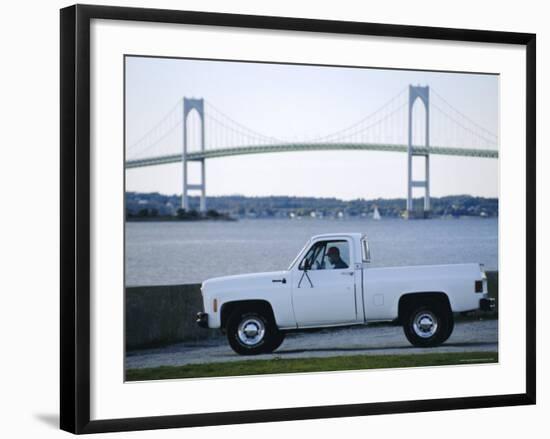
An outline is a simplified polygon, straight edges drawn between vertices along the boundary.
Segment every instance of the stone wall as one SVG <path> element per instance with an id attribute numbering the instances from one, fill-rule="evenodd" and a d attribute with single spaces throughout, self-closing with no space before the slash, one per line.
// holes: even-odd
<path id="1" fill-rule="evenodd" d="M 195 322 L 196 313 L 203 310 L 202 298 L 199 284 L 190 284 L 186 285 L 130 287 L 126 289 L 126 306 L 125 313 L 126 335 L 126 349 L 133 349 L 147 347 L 183 341 L 206 339 L 220 334 L 220 330 L 209 330 L 198 327 Z"/>

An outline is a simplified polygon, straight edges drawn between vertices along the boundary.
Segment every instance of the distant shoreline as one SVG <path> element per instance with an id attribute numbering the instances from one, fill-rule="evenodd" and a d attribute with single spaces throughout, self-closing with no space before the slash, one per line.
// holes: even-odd
<path id="1" fill-rule="evenodd" d="M 179 222 L 235 222 L 251 220 L 252 221 L 285 221 L 296 222 L 321 221 L 340 222 L 364 220 L 365 221 L 382 222 L 390 220 L 397 221 L 406 220 L 400 217 L 384 217 L 379 220 L 374 220 L 369 216 L 367 217 L 347 217 L 343 218 L 323 217 L 319 218 L 303 217 L 290 218 L 274 217 L 263 217 L 223 218 L 207 218 L 183 219 L 175 217 L 145 217 L 141 218 L 137 217 L 126 218 L 126 222 L 144 223 Z M 497 220 L 499 217 L 484 217 L 463 215 L 465 216 L 432 216 L 423 220 L 446 220 L 450 221 L 467 220 Z"/>
<path id="2" fill-rule="evenodd" d="M 349 218 L 365 218 L 379 215 L 383 218 L 408 216 L 406 209 L 406 199 L 367 199 L 345 200 L 334 198 L 301 197 L 285 196 L 269 196 L 249 197 L 237 195 L 227 196 L 214 196 L 206 198 L 207 212 L 202 212 L 199 197 L 188 197 L 188 208 L 182 209 L 181 196 L 150 193 L 127 192 L 125 196 L 126 211 L 128 218 L 168 218 L 163 220 L 172 221 L 174 217 L 183 217 L 183 220 L 195 220 L 199 217 L 228 217 L 236 219 L 253 218 Z M 499 203 L 497 198 L 474 197 L 467 195 L 454 195 L 456 196 L 431 197 L 430 217 L 498 217 Z M 413 204 L 414 216 L 424 217 L 422 199 L 415 199 Z"/>
<path id="3" fill-rule="evenodd" d="M 204 221 L 225 222 L 230 222 L 237 221 L 237 219 L 229 217 L 222 216 L 218 217 L 206 217 L 186 218 L 182 218 L 175 216 L 158 216 L 154 217 L 127 217 L 125 222 L 200 222 Z"/>

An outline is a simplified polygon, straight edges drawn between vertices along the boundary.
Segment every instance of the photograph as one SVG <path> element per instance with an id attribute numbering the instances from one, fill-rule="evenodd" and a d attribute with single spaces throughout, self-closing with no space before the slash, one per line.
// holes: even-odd
<path id="1" fill-rule="evenodd" d="M 125 381 L 251 376 L 420 367 L 450 367 L 499 362 L 498 278 L 499 270 L 499 159 L 500 75 L 493 72 L 469 72 L 379 68 L 375 66 L 295 64 L 242 60 L 163 57 L 127 53 L 124 57 L 124 194 L 124 275 Z"/>

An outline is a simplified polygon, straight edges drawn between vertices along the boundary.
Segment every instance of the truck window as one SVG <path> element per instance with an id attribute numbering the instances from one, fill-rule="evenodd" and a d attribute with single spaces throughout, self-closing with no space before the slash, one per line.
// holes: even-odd
<path id="1" fill-rule="evenodd" d="M 299 266 L 300 271 L 305 269 L 312 270 L 335 269 L 347 269 L 350 265 L 350 259 L 349 242 L 346 240 L 332 240 L 330 241 L 321 241 L 314 244 L 305 255 Z"/>

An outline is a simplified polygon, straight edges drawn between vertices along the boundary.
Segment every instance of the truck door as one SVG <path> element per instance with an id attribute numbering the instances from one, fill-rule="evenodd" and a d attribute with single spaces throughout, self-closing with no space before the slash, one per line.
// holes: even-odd
<path id="1" fill-rule="evenodd" d="M 356 282 L 360 282 L 360 272 L 355 270 L 351 255 L 350 247 L 352 243 L 347 239 L 319 241 L 314 243 L 300 263 L 294 267 L 292 275 L 292 295 L 294 311 L 298 327 L 354 323 L 358 320 L 356 301 Z"/>

